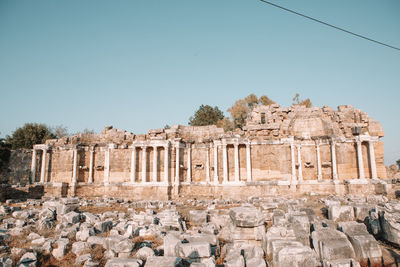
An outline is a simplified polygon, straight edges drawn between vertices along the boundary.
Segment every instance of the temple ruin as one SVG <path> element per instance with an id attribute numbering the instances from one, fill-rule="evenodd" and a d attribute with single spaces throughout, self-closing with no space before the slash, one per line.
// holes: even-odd
<path id="1" fill-rule="evenodd" d="M 47 195 L 67 194 L 85 197 L 104 196 L 115 196 L 133 199 L 155 199 L 164 200 L 182 197 L 200 198 L 213 197 L 223 197 L 246 198 L 252 196 L 281 195 L 289 195 L 315 192 L 344 194 L 353 193 L 374 193 L 380 190 L 386 190 L 383 142 L 379 139 L 385 135 L 380 123 L 371 118 L 364 112 L 349 105 L 340 106 L 335 110 L 327 106 L 307 108 L 299 105 L 283 108 L 276 104 L 266 106 L 256 106 L 247 119 L 245 129 L 228 132 L 214 126 L 186 126 L 176 125 L 169 129 L 161 129 L 149 130 L 147 134 L 137 135 L 108 126 L 99 134 L 88 135 L 83 134 L 54 140 L 49 140 L 44 144 L 35 145 L 33 149 L 31 169 L 31 182 L 43 184 Z"/>

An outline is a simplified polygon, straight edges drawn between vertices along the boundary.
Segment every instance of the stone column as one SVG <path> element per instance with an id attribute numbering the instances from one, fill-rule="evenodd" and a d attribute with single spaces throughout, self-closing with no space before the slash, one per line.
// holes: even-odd
<path id="1" fill-rule="evenodd" d="M 164 146 L 164 183 L 167 183 L 168 185 L 169 175 L 169 143 L 166 143 L 168 144 Z"/>
<path id="2" fill-rule="evenodd" d="M 299 176 L 298 174 L 299 180 L 300 181 L 304 180 L 303 179 L 302 170 L 302 166 L 301 151 L 301 145 L 299 145 L 297 146 L 298 154 L 298 164 L 299 164 L 298 168 Z"/>
<path id="3" fill-rule="evenodd" d="M 336 151 L 335 147 L 336 145 L 335 141 L 331 140 L 331 161 L 332 175 L 332 179 L 335 181 L 339 180 L 338 179 L 337 170 L 336 155 Z"/>
<path id="4" fill-rule="evenodd" d="M 191 183 L 191 144 L 189 143 L 185 144 L 187 145 L 187 183 Z"/>
<path id="5" fill-rule="evenodd" d="M 362 144 L 360 139 L 359 138 L 356 140 L 357 152 L 357 159 L 358 165 L 359 179 L 365 179 L 364 168 L 362 152 Z"/>
<path id="6" fill-rule="evenodd" d="M 316 145 L 317 161 L 317 177 L 319 181 L 322 180 L 322 173 L 321 166 L 320 149 L 319 142 L 320 141 L 316 140 Z"/>
<path id="7" fill-rule="evenodd" d="M 76 146 L 73 150 L 73 171 L 72 180 L 72 184 L 76 184 L 77 183 L 78 163 L 78 150 Z"/>
<path id="8" fill-rule="evenodd" d="M 240 177 L 239 160 L 239 144 L 235 142 L 234 145 L 234 159 L 235 175 L 235 182 L 238 183 L 240 182 Z"/>
<path id="9" fill-rule="evenodd" d="M 247 178 L 247 182 L 252 182 L 252 177 L 251 160 L 251 143 L 249 142 L 247 143 L 246 144 L 246 160 Z"/>
<path id="10" fill-rule="evenodd" d="M 227 183 L 228 181 L 228 166 L 227 149 L 227 144 L 225 143 L 223 143 L 223 174 L 223 183 Z"/>
<path id="11" fill-rule="evenodd" d="M 93 183 L 93 173 L 94 157 L 94 147 L 90 147 L 89 151 L 90 151 L 89 169 L 89 172 L 88 183 Z"/>
<path id="12" fill-rule="evenodd" d="M 104 171 L 104 185 L 107 186 L 109 185 L 109 181 L 110 167 L 110 147 L 107 147 L 105 151 Z"/>
<path id="13" fill-rule="evenodd" d="M 179 142 L 176 146 L 176 158 L 175 175 L 175 185 L 178 186 L 179 186 L 180 182 L 180 145 Z"/>
<path id="14" fill-rule="evenodd" d="M 36 179 L 36 158 L 37 154 L 36 149 L 33 149 L 32 152 L 31 168 L 31 172 L 30 181 L 32 183 L 34 183 Z"/>
<path id="15" fill-rule="evenodd" d="M 209 184 L 210 182 L 210 165 L 209 152 L 209 148 L 211 147 L 207 146 L 206 147 L 206 183 Z"/>
<path id="16" fill-rule="evenodd" d="M 45 147 L 42 151 L 42 161 L 41 168 L 40 183 L 44 183 L 45 181 L 46 162 L 47 147 L 46 149 Z"/>
<path id="17" fill-rule="evenodd" d="M 218 146 L 215 142 L 213 145 L 214 145 L 214 184 L 218 184 L 219 180 L 218 173 Z"/>
<path id="18" fill-rule="evenodd" d="M 369 155 L 370 160 L 371 176 L 372 179 L 377 179 L 377 174 L 376 165 L 374 149 L 374 145 L 373 141 L 369 141 L 368 143 Z"/>
<path id="19" fill-rule="evenodd" d="M 295 152 L 295 146 L 293 142 L 293 140 L 290 144 L 291 156 L 291 173 L 292 171 L 291 180 L 291 184 L 293 184 L 293 185 L 297 183 L 296 167 Z"/>
<path id="20" fill-rule="evenodd" d="M 158 151 L 157 150 L 157 146 L 153 146 L 153 179 L 152 179 L 155 184 L 157 181 L 157 166 L 158 164 L 157 159 L 157 155 Z"/>
<path id="21" fill-rule="evenodd" d="M 147 148 L 146 146 L 142 146 L 142 173 L 141 180 L 142 178 L 142 183 L 146 183 L 147 167 Z"/>
<path id="22" fill-rule="evenodd" d="M 132 146 L 131 161 L 130 179 L 131 184 L 132 183 L 135 183 L 136 177 L 136 147 L 134 146 Z"/>

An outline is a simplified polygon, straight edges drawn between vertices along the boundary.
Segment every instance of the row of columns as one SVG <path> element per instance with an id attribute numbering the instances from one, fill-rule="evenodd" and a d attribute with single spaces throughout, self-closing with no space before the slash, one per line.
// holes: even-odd
<path id="1" fill-rule="evenodd" d="M 365 179 L 363 158 L 362 153 L 362 143 L 360 139 L 356 140 L 357 151 L 358 177 L 360 179 Z M 377 179 L 377 174 L 375 158 L 374 149 L 374 145 L 373 141 L 368 141 L 368 150 L 370 162 L 371 174 L 371 179 Z M 330 143 L 331 155 L 331 160 L 332 178 L 334 181 L 338 180 L 337 170 L 336 153 L 336 142 L 332 139 Z M 297 182 L 296 170 L 295 149 L 295 145 L 292 141 L 290 145 L 291 153 L 291 157 L 292 165 L 291 163 L 292 175 L 292 184 Z M 316 143 L 317 163 L 317 178 L 319 181 L 322 180 L 322 166 L 321 161 L 319 141 L 317 139 Z M 301 144 L 297 145 L 298 178 L 298 182 L 303 180 L 302 167 L 301 148 Z"/>
<path id="2" fill-rule="evenodd" d="M 218 146 L 222 146 L 223 168 L 223 184 L 228 183 L 228 167 L 227 144 L 225 140 L 222 140 L 222 144 L 215 143 L 207 147 L 206 160 L 206 183 L 211 183 L 210 170 L 210 161 L 209 150 L 213 145 L 214 163 L 214 177 L 213 184 L 219 184 L 218 167 Z M 290 144 L 291 157 L 292 185 L 303 180 L 301 149 L 301 145 L 295 145 L 293 140 Z M 358 172 L 359 179 L 365 179 L 364 164 L 362 153 L 362 142 L 359 137 L 356 141 Z M 233 143 L 234 149 L 234 183 L 240 183 L 239 151 L 239 142 Z M 110 150 L 116 146 L 112 144 L 105 150 L 104 171 L 104 184 L 109 186 L 110 162 Z M 332 139 L 330 144 L 331 154 L 332 180 L 338 181 L 336 157 L 336 142 Z M 377 175 L 374 148 L 374 143 L 368 140 L 368 149 L 372 179 L 376 179 Z M 180 180 L 180 153 L 181 143 L 175 144 L 176 154 L 176 160 L 174 184 L 179 186 Z M 169 177 L 169 142 L 164 146 L 164 176 L 163 183 L 168 183 Z M 247 182 L 252 182 L 251 157 L 251 148 L 250 143 L 246 143 L 246 160 Z M 142 154 L 142 165 L 141 182 L 146 184 L 147 170 L 147 146 L 141 146 Z M 136 177 L 136 159 L 137 155 L 136 146 L 132 146 L 130 177 L 131 183 L 135 183 Z M 158 159 L 158 146 L 154 144 L 153 150 L 152 182 L 157 183 Z M 72 184 L 77 184 L 78 166 L 78 147 L 73 148 L 73 161 Z M 192 183 L 191 162 L 191 144 L 187 144 L 187 174 L 186 183 Z M 40 182 L 45 183 L 46 159 L 48 148 L 47 146 L 42 149 L 42 161 L 40 175 Z M 316 141 L 317 165 L 317 176 L 318 180 L 322 180 L 322 172 L 319 140 Z M 90 146 L 89 174 L 88 183 L 93 183 L 94 146 Z M 31 168 L 31 173 L 32 181 L 35 181 L 37 149 L 33 149 Z M 296 170 L 295 147 L 297 151 L 298 177 L 296 174 Z"/>
<path id="3" fill-rule="evenodd" d="M 238 141 L 233 143 L 234 149 L 234 183 L 240 183 L 240 172 L 239 145 Z M 227 144 L 225 140 L 222 140 L 222 146 L 223 168 L 223 184 L 229 183 L 228 178 L 228 165 Z M 246 147 L 246 168 L 247 182 L 252 182 L 251 157 L 251 148 L 250 143 L 245 143 Z M 218 173 L 218 145 L 214 142 L 214 183 L 217 184 L 219 180 Z"/>

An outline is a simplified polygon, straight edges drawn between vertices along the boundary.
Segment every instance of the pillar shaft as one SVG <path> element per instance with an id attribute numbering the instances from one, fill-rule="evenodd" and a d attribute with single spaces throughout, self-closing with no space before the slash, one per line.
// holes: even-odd
<path id="1" fill-rule="evenodd" d="M 209 146 L 207 146 L 206 149 L 206 168 L 205 166 L 206 170 L 206 183 L 210 183 L 210 165 L 209 150 Z"/>
<path id="2" fill-rule="evenodd" d="M 176 158 L 175 175 L 175 185 L 178 186 L 179 186 L 180 182 L 180 150 L 179 143 L 176 147 Z"/>
<path id="3" fill-rule="evenodd" d="M 72 180 L 72 184 L 76 184 L 77 182 L 78 163 L 78 152 L 77 148 L 74 148 L 73 151 L 73 171 Z"/>
<path id="4" fill-rule="evenodd" d="M 374 143 L 371 141 L 368 142 L 369 156 L 370 160 L 371 176 L 372 179 L 377 179 L 377 174 L 376 165 L 374 149 Z"/>
<path id="5" fill-rule="evenodd" d="M 158 162 L 157 157 L 158 159 L 157 152 L 158 154 L 157 147 L 158 146 L 154 146 L 153 149 L 153 182 L 157 182 L 157 170 Z"/>
<path id="6" fill-rule="evenodd" d="M 218 184 L 219 180 L 218 173 L 218 145 L 214 143 L 214 184 Z"/>
<path id="7" fill-rule="evenodd" d="M 295 146 L 293 142 L 291 144 L 290 142 L 291 158 L 291 173 L 292 171 L 291 183 L 294 184 L 297 182 L 296 167 L 295 150 Z"/>
<path id="8" fill-rule="evenodd" d="M 359 179 L 365 179 L 364 168 L 363 158 L 362 153 L 362 144 L 360 140 L 358 140 L 356 141 L 357 151 L 357 155 L 358 169 Z"/>
<path id="9" fill-rule="evenodd" d="M 36 160 L 37 154 L 36 149 L 33 149 L 32 152 L 31 169 L 31 176 L 30 181 L 31 183 L 35 182 L 36 178 Z"/>
<path id="10" fill-rule="evenodd" d="M 336 148 L 336 143 L 332 141 L 331 144 L 331 158 L 332 178 L 333 180 L 337 180 L 338 179 L 337 170 L 336 155 L 336 151 L 335 146 Z"/>
<path id="11" fill-rule="evenodd" d="M 164 183 L 168 183 L 169 177 L 169 146 L 167 145 L 165 146 L 164 147 Z"/>
<path id="12" fill-rule="evenodd" d="M 320 149 L 319 143 L 317 140 L 316 145 L 317 161 L 317 176 L 318 180 L 322 180 L 322 173 L 321 166 Z"/>
<path id="13" fill-rule="evenodd" d="M 301 146 L 299 146 L 301 145 L 297 146 L 298 154 L 298 173 L 299 181 L 302 181 L 303 180 L 302 167 L 301 151 Z"/>
<path id="14" fill-rule="evenodd" d="M 227 183 L 228 181 L 228 166 L 227 149 L 227 145 L 225 144 L 223 144 L 223 183 Z"/>
<path id="15" fill-rule="evenodd" d="M 246 145 L 246 161 L 247 177 L 247 182 L 251 182 L 252 180 L 251 157 L 251 145 L 252 144 L 248 143 Z"/>
<path id="16" fill-rule="evenodd" d="M 142 174 L 141 179 L 143 184 L 144 183 L 146 182 L 147 168 L 147 148 L 148 147 L 144 146 L 142 148 Z"/>
<path id="17" fill-rule="evenodd" d="M 187 183 L 191 183 L 191 167 L 192 169 L 191 160 L 191 144 L 188 143 L 187 146 Z"/>
<path id="18" fill-rule="evenodd" d="M 104 185 L 109 185 L 109 181 L 110 167 L 110 148 L 107 148 L 105 152 L 104 170 Z"/>
<path id="19" fill-rule="evenodd" d="M 46 159 L 47 149 L 43 149 L 42 152 L 42 157 L 41 168 L 40 183 L 44 183 L 45 181 L 46 162 Z"/>
<path id="20" fill-rule="evenodd" d="M 89 168 L 89 172 L 88 183 L 93 183 L 93 169 L 94 161 L 93 163 L 94 159 L 94 148 L 90 148 L 90 153 Z"/>
<path id="21" fill-rule="evenodd" d="M 235 182 L 238 183 L 239 183 L 240 179 L 240 175 L 239 162 L 239 146 L 236 142 L 234 145 L 234 159 L 235 175 Z"/>
<path id="22" fill-rule="evenodd" d="M 131 159 L 131 163 L 130 178 L 130 182 L 133 183 L 135 182 L 136 178 L 136 148 L 134 145 L 132 148 Z"/>

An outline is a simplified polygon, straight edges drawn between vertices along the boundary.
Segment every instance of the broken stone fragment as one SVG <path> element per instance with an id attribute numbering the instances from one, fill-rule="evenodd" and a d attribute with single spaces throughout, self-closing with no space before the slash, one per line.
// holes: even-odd
<path id="1" fill-rule="evenodd" d="M 77 241 L 79 242 L 74 242 L 72 245 L 72 250 L 71 250 L 75 255 L 79 256 L 86 252 L 86 251 L 90 246 L 87 242 Z"/>
<path id="2" fill-rule="evenodd" d="M 345 205 L 339 206 L 341 205 L 332 205 L 334 206 L 329 206 L 328 211 L 328 217 L 330 220 L 337 221 L 349 221 L 354 220 L 354 210 L 352 206 Z"/>
<path id="3" fill-rule="evenodd" d="M 312 232 L 311 236 L 313 245 L 318 257 L 321 261 L 328 260 L 333 260 L 347 258 L 355 258 L 355 253 L 353 248 L 350 242 L 344 233 L 328 228 L 322 228 L 322 229 Z"/>
<path id="4" fill-rule="evenodd" d="M 154 251 L 150 248 L 145 246 L 145 247 L 140 248 L 136 253 L 135 256 L 137 258 L 146 261 L 148 257 L 154 256 L 155 255 Z"/>
<path id="5" fill-rule="evenodd" d="M 33 252 L 26 252 L 21 258 L 18 263 L 18 266 L 36 267 L 37 265 L 37 254 Z"/>
<path id="6" fill-rule="evenodd" d="M 108 260 L 105 266 L 106 267 L 138 267 L 142 266 L 142 261 L 138 259 L 126 259 L 114 258 L 116 259 L 112 259 Z"/>
<path id="7" fill-rule="evenodd" d="M 145 267 L 171 267 L 180 266 L 182 265 L 178 265 L 182 262 L 182 259 L 176 257 L 166 256 L 152 256 L 148 258 L 146 262 Z"/>
<path id="8" fill-rule="evenodd" d="M 230 208 L 229 215 L 233 222 L 235 226 L 240 227 L 254 227 L 262 225 L 265 223 L 264 214 L 258 209 L 253 206 L 244 206 L 240 207 Z"/>
<path id="9" fill-rule="evenodd" d="M 211 247 L 209 243 L 205 242 L 195 242 L 191 243 L 178 243 L 175 248 L 175 253 L 178 257 L 194 259 L 199 258 L 207 258 L 211 256 Z"/>

